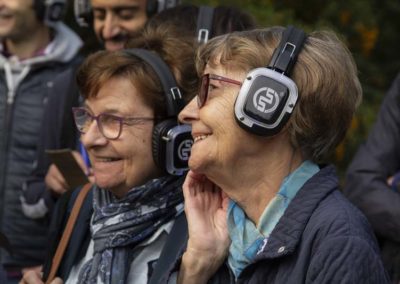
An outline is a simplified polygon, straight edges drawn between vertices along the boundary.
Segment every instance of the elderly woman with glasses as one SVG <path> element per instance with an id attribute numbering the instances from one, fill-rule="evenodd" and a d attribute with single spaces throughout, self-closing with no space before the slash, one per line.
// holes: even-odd
<path id="1" fill-rule="evenodd" d="M 184 184 L 185 207 L 189 228 L 188 242 L 181 259 L 179 272 L 169 274 L 177 277 L 179 283 L 260 283 L 387 283 L 388 279 L 381 262 L 378 247 L 370 227 L 363 215 L 344 198 L 339 189 L 339 183 L 333 166 L 325 164 L 330 154 L 343 138 L 361 98 L 361 89 L 352 55 L 332 32 L 314 32 L 307 36 L 302 31 L 292 27 L 286 28 L 274 27 L 267 29 L 236 33 L 212 39 L 198 51 L 197 72 L 202 75 L 201 87 L 197 97 L 190 102 L 180 114 L 180 121 L 191 125 L 194 142 L 189 162 L 190 169 Z"/>
<path id="2" fill-rule="evenodd" d="M 174 226 L 183 215 L 183 201 L 182 186 L 187 166 L 187 157 L 185 167 L 185 157 L 178 158 L 168 156 L 171 151 L 175 151 L 180 145 L 191 146 L 190 126 L 178 126 L 177 115 L 187 101 L 194 96 L 198 85 L 198 77 L 195 70 L 193 41 L 192 37 L 176 37 L 178 30 L 172 24 L 146 30 L 130 44 L 131 49 L 113 52 L 107 51 L 100 51 L 89 56 L 80 67 L 77 74 L 78 87 L 84 99 L 83 107 L 73 109 L 75 123 L 81 134 L 81 141 L 89 154 L 95 183 L 81 210 L 65 254 L 56 275 L 66 283 L 148 283 L 158 260 Z M 25 276 L 23 283 L 43 283 L 30 280 L 37 276 L 31 274 Z M 44 268 L 44 278 L 46 279 L 49 271 L 50 260 Z M 62 232 L 62 220 L 58 225 Z M 57 214 L 65 214 L 60 210 Z M 72 206 L 68 205 L 70 211 Z"/>

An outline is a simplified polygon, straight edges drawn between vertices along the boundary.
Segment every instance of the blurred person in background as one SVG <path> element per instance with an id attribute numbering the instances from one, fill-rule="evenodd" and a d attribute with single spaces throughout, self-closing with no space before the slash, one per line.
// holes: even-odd
<path id="1" fill-rule="evenodd" d="M 345 180 L 344 193 L 366 216 L 372 225 L 381 247 L 382 255 L 385 266 L 388 271 L 393 283 L 400 284 L 400 75 L 398 75 L 387 93 L 381 106 L 376 120 L 370 131 L 367 140 L 359 146 L 358 150 L 348 168 Z"/>
<path id="2" fill-rule="evenodd" d="M 46 236 L 48 221 L 44 218 L 33 220 L 26 217 L 21 210 L 20 196 L 22 192 L 23 184 L 36 164 L 39 136 L 42 126 L 42 117 L 47 102 L 53 93 L 54 79 L 56 75 L 73 67 L 78 61 L 78 52 L 83 44 L 77 35 L 60 21 L 64 10 L 65 1 L 23 0 L 0 0 L 0 230 L 10 239 L 13 255 L 1 252 L 1 263 L 5 266 L 9 284 L 20 278 L 23 270 L 41 264 L 44 258 L 44 252 L 47 241 Z"/>

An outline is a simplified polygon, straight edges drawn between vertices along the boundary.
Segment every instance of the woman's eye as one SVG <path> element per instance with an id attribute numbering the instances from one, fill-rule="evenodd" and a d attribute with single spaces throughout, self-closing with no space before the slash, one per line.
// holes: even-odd
<path id="1" fill-rule="evenodd" d="M 102 115 L 100 118 L 102 124 L 105 125 L 110 125 L 119 124 L 119 122 L 118 118 L 114 117 L 115 116 L 106 115 Z"/>
<path id="2" fill-rule="evenodd" d="M 218 88 L 217 86 L 211 83 L 209 85 L 209 90 L 208 91 L 210 92 Z"/>

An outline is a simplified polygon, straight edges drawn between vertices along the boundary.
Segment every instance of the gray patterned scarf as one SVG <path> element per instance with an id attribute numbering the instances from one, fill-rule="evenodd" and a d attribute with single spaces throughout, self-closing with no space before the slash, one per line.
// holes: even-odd
<path id="1" fill-rule="evenodd" d="M 78 278 L 78 283 L 102 283 L 107 284 L 116 283 L 120 284 L 125 283 L 130 267 L 132 260 L 132 248 L 153 234 L 157 229 L 177 216 L 183 209 L 183 196 L 181 187 L 185 177 L 166 176 L 159 179 L 152 180 L 142 186 L 131 189 L 125 197 L 121 199 L 116 199 L 109 191 L 98 188 L 94 188 L 94 211 L 91 223 L 91 232 L 94 243 L 94 247 L 93 258 L 86 262 L 80 270 Z"/>

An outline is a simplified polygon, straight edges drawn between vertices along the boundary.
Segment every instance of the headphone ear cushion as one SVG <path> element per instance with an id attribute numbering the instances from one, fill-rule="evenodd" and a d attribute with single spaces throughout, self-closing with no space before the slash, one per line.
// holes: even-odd
<path id="1" fill-rule="evenodd" d="M 58 2 L 60 3 L 55 3 L 50 6 L 47 7 L 46 14 L 46 20 L 50 22 L 55 22 L 61 20 L 64 13 L 65 5 L 65 3 Z"/>
<path id="2" fill-rule="evenodd" d="M 153 159 L 156 165 L 160 168 L 164 170 L 166 170 L 166 147 L 167 141 L 164 139 L 167 138 L 167 137 L 169 130 L 177 125 L 177 123 L 176 119 L 169 119 L 161 122 L 154 126 L 153 132 L 152 147 Z"/>

